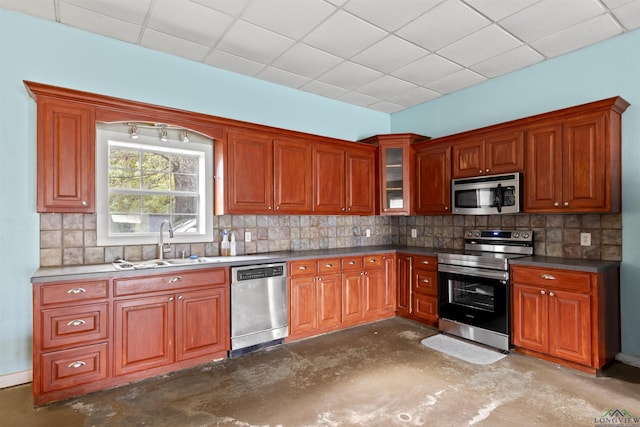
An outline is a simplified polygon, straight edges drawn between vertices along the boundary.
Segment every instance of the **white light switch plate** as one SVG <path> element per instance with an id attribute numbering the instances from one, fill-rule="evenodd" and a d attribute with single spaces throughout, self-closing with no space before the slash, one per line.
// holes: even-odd
<path id="1" fill-rule="evenodd" d="M 247 242 L 251 242 L 251 232 L 247 231 L 246 230 L 245 235 L 244 241 Z"/>
<path id="2" fill-rule="evenodd" d="M 371 237 L 371 233 L 370 229 L 366 229 L 365 232 L 365 236 L 367 237 Z"/>
<path id="3" fill-rule="evenodd" d="M 411 229 L 411 237 L 413 238 L 417 238 L 417 229 Z"/>
<path id="4" fill-rule="evenodd" d="M 583 246 L 591 246 L 591 233 L 580 233 L 580 245 Z"/>

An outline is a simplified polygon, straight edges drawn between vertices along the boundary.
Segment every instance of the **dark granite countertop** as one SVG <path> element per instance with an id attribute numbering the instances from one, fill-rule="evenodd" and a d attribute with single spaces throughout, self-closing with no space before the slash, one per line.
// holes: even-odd
<path id="1" fill-rule="evenodd" d="M 616 261 L 576 259 L 558 257 L 538 256 L 531 256 L 529 257 L 517 258 L 509 261 L 511 265 L 518 265 L 562 269 L 589 272 L 599 272 L 614 268 L 619 267 L 620 262 Z"/>

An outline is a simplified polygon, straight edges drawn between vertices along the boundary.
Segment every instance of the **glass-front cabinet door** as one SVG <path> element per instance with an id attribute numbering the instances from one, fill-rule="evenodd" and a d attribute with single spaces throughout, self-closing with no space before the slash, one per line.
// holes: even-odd
<path id="1" fill-rule="evenodd" d="M 430 138 L 414 134 L 390 134 L 373 136 L 361 142 L 379 145 L 380 190 L 380 215 L 411 215 L 415 213 L 412 204 L 413 152 L 411 145 L 416 142 L 427 140 Z"/>

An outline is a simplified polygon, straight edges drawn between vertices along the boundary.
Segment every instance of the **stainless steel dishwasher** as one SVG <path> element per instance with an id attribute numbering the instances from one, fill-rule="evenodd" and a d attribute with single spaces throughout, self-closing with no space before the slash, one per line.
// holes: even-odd
<path id="1" fill-rule="evenodd" d="M 251 351 L 271 345 L 281 344 L 288 333 L 288 307 L 286 263 L 275 263 L 231 268 L 231 346 L 230 357 L 236 357 Z"/>

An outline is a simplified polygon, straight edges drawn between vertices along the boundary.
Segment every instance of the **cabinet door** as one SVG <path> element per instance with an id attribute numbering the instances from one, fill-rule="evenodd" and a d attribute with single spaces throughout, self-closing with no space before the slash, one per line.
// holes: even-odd
<path id="1" fill-rule="evenodd" d="M 610 187 L 610 166 L 606 155 L 605 114 L 597 114 L 569 120 L 563 125 L 563 196 L 562 203 L 563 211 L 610 211 L 610 200 L 606 195 L 606 189 Z"/>
<path id="2" fill-rule="evenodd" d="M 352 271 L 343 273 L 342 278 L 342 324 L 351 324 L 360 322 L 363 318 L 364 304 L 364 272 L 360 271 Z"/>
<path id="3" fill-rule="evenodd" d="M 490 175 L 523 171 L 524 167 L 524 132 L 519 131 L 505 133 L 487 136 L 485 140 L 485 165 L 484 174 Z"/>
<path id="4" fill-rule="evenodd" d="M 364 286 L 363 313 L 366 320 L 376 320 L 380 318 L 380 315 L 382 303 L 382 296 L 384 276 L 384 270 L 381 268 L 378 268 L 365 271 L 363 286 Z"/>
<path id="5" fill-rule="evenodd" d="M 564 359 L 591 366 L 591 322 L 590 295 L 554 290 L 550 290 L 548 298 L 549 304 L 549 354 Z"/>
<path id="6" fill-rule="evenodd" d="M 559 123 L 534 129 L 527 132 L 526 149 L 526 164 L 524 182 L 524 212 L 549 212 L 561 209 L 562 191 L 563 183 L 562 172 L 563 168 L 562 161 L 563 154 L 562 145 L 562 127 Z"/>
<path id="7" fill-rule="evenodd" d="M 415 184 L 416 190 L 416 214 L 443 214 L 450 213 L 451 193 L 451 148 L 448 144 L 439 146 L 422 148 L 416 154 L 416 180 Z"/>
<path id="8" fill-rule="evenodd" d="M 314 147 L 314 158 L 313 162 L 314 180 L 314 204 L 313 209 L 315 214 L 337 214 L 344 213 L 346 209 L 345 204 L 345 153 L 343 149 L 338 149 L 325 144 L 316 143 Z"/>
<path id="9" fill-rule="evenodd" d="M 411 311 L 411 296 L 412 266 L 412 257 L 405 255 L 397 255 L 397 310 L 399 315 L 408 316 Z"/>
<path id="10" fill-rule="evenodd" d="M 340 274 L 329 274 L 320 276 L 316 278 L 317 322 L 317 327 L 322 329 L 327 328 L 333 328 L 339 326 L 341 319 L 341 278 Z"/>
<path id="11" fill-rule="evenodd" d="M 521 347 L 544 353 L 548 352 L 549 345 L 548 330 L 548 302 L 545 290 L 537 287 L 533 287 L 514 283 L 512 287 L 512 339 L 515 346 Z"/>
<path id="12" fill-rule="evenodd" d="M 384 271 L 384 276 L 382 285 L 381 314 L 383 316 L 391 315 L 395 314 L 397 293 L 397 270 L 395 257 L 392 255 L 383 255 Z"/>
<path id="13" fill-rule="evenodd" d="M 430 325 L 435 326 L 438 324 L 438 304 L 437 297 L 430 296 L 414 293 L 413 296 L 413 312 L 412 314 L 415 318 L 423 320 Z"/>
<path id="14" fill-rule="evenodd" d="M 38 103 L 38 144 L 37 155 L 38 175 L 37 208 L 38 212 L 67 212 L 88 213 L 95 212 L 95 141 L 94 112 L 93 108 L 77 102 L 57 100 L 50 100 L 46 99 Z"/>
<path id="15" fill-rule="evenodd" d="M 355 214 L 366 214 L 373 215 L 375 212 L 375 185 L 376 181 L 375 152 L 368 150 L 347 150 L 346 155 L 346 209 L 348 213 Z"/>
<path id="16" fill-rule="evenodd" d="M 397 143 L 395 144 L 383 144 L 379 145 L 380 161 L 381 203 L 382 207 L 381 214 L 386 215 L 402 214 L 407 215 L 411 215 L 411 196 L 412 168 L 411 163 L 413 159 L 411 147 L 408 143 Z"/>
<path id="17" fill-rule="evenodd" d="M 485 162 L 484 155 L 484 139 L 474 139 L 472 140 L 457 142 L 453 143 L 452 149 L 453 167 L 453 178 L 471 177 L 481 175 L 484 173 L 484 166 Z"/>
<path id="18" fill-rule="evenodd" d="M 290 278 L 290 310 L 289 308 L 290 335 L 294 335 L 308 332 L 314 330 L 317 326 L 316 309 L 317 305 L 316 294 L 316 278 L 312 276 Z"/>
<path id="19" fill-rule="evenodd" d="M 271 213 L 273 209 L 273 164 L 272 141 L 270 137 L 254 132 L 245 132 L 233 131 L 228 133 L 228 165 L 229 213 Z"/>
<path id="20" fill-rule="evenodd" d="M 178 293 L 176 297 L 176 360 L 180 361 L 195 357 L 222 352 L 228 349 L 229 336 L 228 331 L 228 321 L 226 292 L 224 288 L 210 289 Z"/>
<path id="21" fill-rule="evenodd" d="M 144 370 L 168 364 L 174 362 L 174 297 L 170 295 L 160 295 L 162 296 L 143 297 L 133 300 L 115 301 L 115 326 L 114 330 L 115 374 L 121 375 Z"/>
<path id="22" fill-rule="evenodd" d="M 312 209 L 312 145 L 308 142 L 303 140 L 283 139 L 276 139 L 273 144 L 274 154 L 274 209 L 279 213 L 311 214 Z"/>

